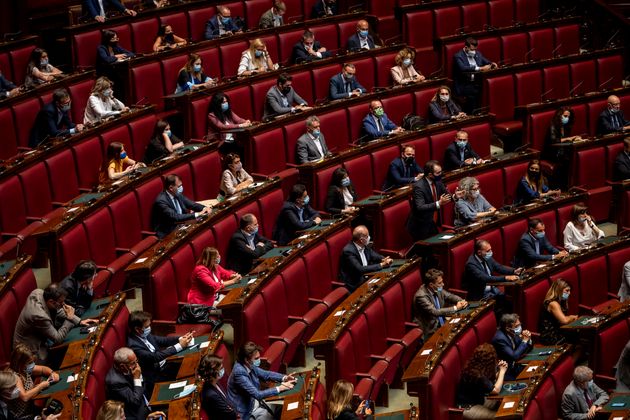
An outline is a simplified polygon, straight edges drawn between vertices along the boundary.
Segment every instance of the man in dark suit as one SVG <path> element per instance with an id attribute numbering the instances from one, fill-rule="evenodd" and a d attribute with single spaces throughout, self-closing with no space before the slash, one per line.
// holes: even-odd
<path id="1" fill-rule="evenodd" d="M 330 57 L 331 53 L 326 48 L 321 46 L 319 42 L 315 40 L 314 33 L 309 30 L 304 30 L 301 41 L 295 44 L 292 51 L 291 62 L 297 64 L 308 62 Z"/>
<path id="2" fill-rule="evenodd" d="M 422 170 L 415 159 L 415 147 L 411 145 L 404 145 L 402 148 L 401 156 L 393 160 L 390 164 L 388 171 L 387 177 L 383 186 L 383 190 L 405 186 L 420 180 L 424 175 Z"/>
<path id="3" fill-rule="evenodd" d="M 305 100 L 300 97 L 295 91 L 292 86 L 292 76 L 286 73 L 281 73 L 277 80 L 277 84 L 271 87 L 267 93 L 264 108 L 263 120 L 267 120 L 274 117 L 290 113 L 294 113 L 298 111 L 304 111 L 312 109 Z"/>
<path id="4" fill-rule="evenodd" d="M 210 40 L 226 35 L 230 35 L 242 32 L 242 28 L 237 25 L 232 19 L 230 9 L 225 6 L 217 6 L 217 14 L 208 20 L 206 24 L 205 35 L 205 39 Z"/>
<path id="5" fill-rule="evenodd" d="M 171 174 L 166 177 L 164 181 L 164 190 L 157 197 L 154 203 L 152 211 L 152 226 L 157 235 L 160 239 L 166 236 L 175 229 L 177 223 L 193 220 L 203 215 L 210 213 L 210 208 L 204 206 L 189 199 L 183 195 L 183 188 L 181 179 L 176 174 Z"/>
<path id="6" fill-rule="evenodd" d="M 520 239 L 516 255 L 515 256 L 513 266 L 527 268 L 532 267 L 538 263 L 563 258 L 567 256 L 568 252 L 564 250 L 560 251 L 552 245 L 545 235 L 545 226 L 540 218 L 531 218 L 528 223 L 528 232 L 524 233 Z"/>
<path id="7" fill-rule="evenodd" d="M 128 347 L 132 349 L 136 355 L 143 374 L 145 391 L 147 395 L 151 395 L 155 382 L 172 380 L 176 375 L 176 371 L 174 365 L 167 365 L 166 358 L 179 352 L 190 345 L 193 339 L 192 331 L 181 337 L 162 337 L 151 334 L 151 325 L 152 317 L 150 313 L 141 311 L 134 311 L 129 315 L 128 324 L 130 332 L 127 341 Z"/>
<path id="8" fill-rule="evenodd" d="M 71 105 L 71 99 L 66 89 L 56 89 L 52 96 L 52 102 L 44 106 L 39 112 L 36 119 L 35 124 L 30 134 L 29 146 L 34 149 L 42 142 L 49 138 L 71 135 L 82 131 L 84 127 L 83 124 L 73 124 L 70 113 Z"/>
<path id="9" fill-rule="evenodd" d="M 297 237 L 297 232 L 312 227 L 321 223 L 321 219 L 318 212 L 309 205 L 310 201 L 305 185 L 301 184 L 295 184 L 291 190 L 287 201 L 284 203 L 276 221 L 273 234 L 273 239 L 280 245 L 285 245 Z"/>
<path id="10" fill-rule="evenodd" d="M 614 173 L 613 178 L 616 181 L 622 181 L 630 178 L 630 137 L 626 137 L 624 140 L 624 149 L 619 153 L 615 159 L 614 163 L 613 172 Z"/>
<path id="11" fill-rule="evenodd" d="M 481 239 L 476 241 L 474 247 L 474 252 L 468 259 L 466 263 L 463 281 L 463 286 L 468 292 L 467 298 L 472 301 L 496 297 L 504 294 L 496 287 L 490 284 L 496 282 L 515 281 L 519 279 L 518 275 L 524 270 L 521 268 L 515 269 L 498 263 L 493 258 L 492 248 L 490 243 L 486 240 Z M 501 275 L 493 275 L 498 272 Z"/>
<path id="12" fill-rule="evenodd" d="M 468 140 L 468 133 L 463 130 L 459 130 L 456 134 L 456 140 L 448 146 L 445 152 L 444 159 L 444 170 L 448 171 L 461 168 L 461 167 L 481 164 L 485 162 L 472 148 Z"/>
<path id="13" fill-rule="evenodd" d="M 376 48 L 375 42 L 370 34 L 369 36 L 369 23 L 365 20 L 359 20 L 357 23 L 357 28 L 356 33 L 349 37 L 346 49 L 349 51 L 357 51 L 365 49 L 372 49 Z"/>
<path id="14" fill-rule="evenodd" d="M 105 21 L 107 9 L 112 8 L 128 16 L 136 16 L 137 13 L 134 10 L 126 8 L 119 0 L 83 0 L 83 13 L 96 21 L 101 23 Z"/>
<path id="15" fill-rule="evenodd" d="M 313 115 L 306 118 L 306 132 L 298 138 L 296 146 L 296 160 L 298 164 L 302 164 L 320 160 L 326 157 L 330 153 L 323 134 L 322 134 L 320 129 L 321 125 L 319 118 Z"/>
<path id="16" fill-rule="evenodd" d="M 608 394 L 593 382 L 593 371 L 586 366 L 581 365 L 576 367 L 573 374 L 573 380 L 566 388 L 563 392 L 561 406 L 562 418 L 570 420 L 585 419 L 593 419 L 602 408 L 609 400 Z"/>
<path id="17" fill-rule="evenodd" d="M 597 133 L 599 135 L 604 135 L 617 132 L 625 131 L 630 129 L 630 121 L 626 120 L 623 112 L 620 108 L 621 104 L 619 97 L 615 95 L 608 96 L 607 108 L 599 115 Z"/>
<path id="18" fill-rule="evenodd" d="M 274 247 L 273 242 L 258 233 L 259 225 L 255 215 L 249 213 L 241 216 L 239 229 L 232 235 L 229 244 L 227 256 L 227 267 L 237 272 L 242 275 L 246 275 L 251 269 L 255 260 L 263 255 Z"/>
<path id="19" fill-rule="evenodd" d="M 15 95 L 19 94 L 20 90 L 14 83 L 6 79 L 0 71 L 0 100 L 8 98 Z"/>
<path id="20" fill-rule="evenodd" d="M 92 260 L 81 260 L 72 273 L 61 281 L 60 287 L 68 293 L 64 302 L 75 308 L 75 314 L 80 317 L 91 305 L 93 298 L 93 281 L 97 271 L 97 266 Z"/>
<path id="21" fill-rule="evenodd" d="M 324 17 L 337 15 L 338 11 L 337 7 L 336 0 L 317 0 L 317 2 L 313 5 L 311 15 L 311 19 L 315 19 Z"/>
<path id="22" fill-rule="evenodd" d="M 380 100 L 373 100 L 370 104 L 369 112 L 363 120 L 362 125 L 363 134 L 361 138 L 366 142 L 375 139 L 389 136 L 390 135 L 404 132 L 403 128 L 398 126 L 388 118 L 384 111 L 382 103 Z"/>
<path id="23" fill-rule="evenodd" d="M 414 297 L 413 310 L 415 322 L 419 324 L 424 333 L 424 339 L 426 340 L 446 322 L 445 317 L 453 314 L 459 310 L 466 308 L 469 303 L 456 295 L 444 290 L 443 272 L 433 268 L 426 271 L 424 284 L 419 288 Z"/>
<path id="24" fill-rule="evenodd" d="M 360 96 L 368 91 L 360 84 L 356 78 L 356 69 L 353 63 L 344 63 L 342 67 L 342 72 L 332 77 L 329 84 L 329 97 L 331 100 L 342 99 Z"/>
<path id="25" fill-rule="evenodd" d="M 463 106 L 464 111 L 469 114 L 478 109 L 481 92 L 481 78 L 477 73 L 497 68 L 497 64 L 486 59 L 477 49 L 478 43 L 476 39 L 470 37 L 465 40 L 465 44 L 464 48 L 455 54 L 453 66 L 454 91 L 457 96 L 465 99 Z"/>
<path id="26" fill-rule="evenodd" d="M 364 281 L 363 275 L 380 270 L 379 269 L 390 266 L 393 260 L 389 257 L 385 257 L 374 250 L 369 246 L 370 240 L 369 232 L 366 226 L 361 225 L 354 228 L 352 235 L 352 241 L 343 248 L 339 264 L 339 279 L 343 282 L 350 293 L 357 289 Z"/>
<path id="27" fill-rule="evenodd" d="M 534 347 L 531 338 L 531 333 L 527 330 L 523 330 L 518 314 L 503 314 L 500 320 L 500 326 L 492 340 L 492 344 L 497 352 L 498 359 L 508 362 L 508 369 L 505 376 L 505 380 L 515 380 L 523 366 L 516 363 Z"/>
<path id="28" fill-rule="evenodd" d="M 142 371 L 137 358 L 133 350 L 127 347 L 122 347 L 114 352 L 114 365 L 107 374 L 105 381 L 105 387 L 107 399 L 119 401 L 124 403 L 124 410 L 126 419 L 135 420 L 145 420 L 150 411 L 148 403 L 149 394 L 145 393 L 142 375 Z"/>

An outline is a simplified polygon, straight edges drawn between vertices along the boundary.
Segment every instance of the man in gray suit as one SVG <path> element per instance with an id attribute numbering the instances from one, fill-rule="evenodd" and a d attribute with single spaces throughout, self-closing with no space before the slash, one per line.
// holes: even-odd
<path id="1" fill-rule="evenodd" d="M 273 7 L 262 15 L 259 21 L 259 28 L 264 29 L 282 26 L 284 23 L 283 16 L 286 12 L 286 6 L 284 2 L 279 0 L 273 2 Z"/>
<path id="2" fill-rule="evenodd" d="M 617 382 L 615 392 L 630 392 L 630 341 L 628 341 L 621 353 L 621 355 L 617 363 L 616 368 L 616 378 Z"/>
<path id="3" fill-rule="evenodd" d="M 424 332 L 424 338 L 427 339 L 446 322 L 445 317 L 467 307 L 469 303 L 456 295 L 444 290 L 443 272 L 436 269 L 429 269 L 425 275 L 425 283 L 419 288 L 414 297 L 414 308 L 415 320 L 420 326 Z"/>
<path id="4" fill-rule="evenodd" d="M 298 164 L 302 164 L 319 160 L 324 158 L 329 152 L 324 136 L 320 130 L 320 119 L 316 116 L 309 116 L 306 120 L 306 133 L 298 138 L 296 148 L 296 160 Z"/>
<path id="5" fill-rule="evenodd" d="M 600 411 L 602 406 L 608 402 L 609 398 L 608 394 L 593 382 L 593 371 L 586 366 L 579 366 L 575 368 L 573 375 L 573 381 L 568 385 L 563 394 L 561 406 L 562 416 L 564 420 L 572 420 L 591 419 L 595 417 L 596 412 Z"/>
<path id="6" fill-rule="evenodd" d="M 276 85 L 271 87 L 267 93 L 264 109 L 263 120 L 264 121 L 279 115 L 309 110 L 312 108 L 308 106 L 306 101 L 299 96 L 292 87 L 292 76 L 286 73 L 281 73 L 278 78 Z"/>

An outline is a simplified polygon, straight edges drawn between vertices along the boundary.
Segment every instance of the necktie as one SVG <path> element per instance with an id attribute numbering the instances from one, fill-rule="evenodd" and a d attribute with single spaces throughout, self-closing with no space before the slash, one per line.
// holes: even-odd
<path id="1" fill-rule="evenodd" d="M 376 119 L 378 131 L 380 132 L 384 132 L 384 127 L 380 118 L 381 117 L 377 117 Z"/>
<path id="2" fill-rule="evenodd" d="M 538 240 L 535 240 L 535 246 L 536 254 L 540 255 L 540 245 Z"/>
<path id="3" fill-rule="evenodd" d="M 440 309 L 441 308 L 437 294 L 434 294 L 434 301 L 436 309 Z M 440 316 L 438 318 L 439 324 L 440 326 L 444 325 L 445 322 L 444 317 Z"/>
<path id="4" fill-rule="evenodd" d="M 491 271 L 486 261 L 484 260 L 483 259 L 483 264 L 486 270 L 487 274 L 491 276 Z"/>
<path id="5" fill-rule="evenodd" d="M 182 214 L 182 209 L 179 203 L 179 202 L 176 197 L 172 197 L 173 202 L 176 210 L 177 214 Z"/>
<path id="6" fill-rule="evenodd" d="M 430 183 L 434 202 L 438 202 L 436 188 L 435 186 L 435 183 Z M 439 211 L 437 208 L 434 212 L 433 217 L 433 221 L 437 224 L 438 224 L 439 216 Z"/>
<path id="7" fill-rule="evenodd" d="M 592 405 L 593 405 L 592 400 L 588 394 L 588 393 L 587 389 L 584 389 L 584 396 L 589 409 L 590 409 Z"/>
<path id="8" fill-rule="evenodd" d="M 406 165 L 404 167 L 404 177 L 406 178 L 410 178 L 410 167 Z"/>
<path id="9" fill-rule="evenodd" d="M 612 116 L 613 124 L 613 128 L 616 130 L 620 128 L 620 125 L 617 114 L 613 114 Z"/>
<path id="10" fill-rule="evenodd" d="M 298 210 L 298 214 L 300 222 L 304 222 L 303 217 L 303 212 L 304 208 L 299 208 Z"/>
<path id="11" fill-rule="evenodd" d="M 98 0 L 99 6 L 99 15 L 104 17 L 105 15 L 104 7 L 103 2 L 103 0 Z"/>

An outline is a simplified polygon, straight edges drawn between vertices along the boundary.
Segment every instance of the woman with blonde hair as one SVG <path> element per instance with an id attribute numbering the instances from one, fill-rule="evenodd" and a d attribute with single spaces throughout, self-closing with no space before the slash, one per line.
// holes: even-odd
<path id="1" fill-rule="evenodd" d="M 565 341 L 565 337 L 560 331 L 560 327 L 574 321 L 579 317 L 576 315 L 567 315 L 568 311 L 568 302 L 571 291 L 571 286 L 564 280 L 558 277 L 552 284 L 545 296 L 539 322 L 540 339 L 540 343 L 547 345 L 552 345 L 561 344 Z"/>
<path id="2" fill-rule="evenodd" d="M 201 56 L 195 53 L 191 53 L 184 67 L 179 72 L 175 94 L 210 86 L 216 83 L 212 78 L 206 75 L 202 66 L 202 60 Z"/>
<path id="3" fill-rule="evenodd" d="M 126 418 L 124 411 L 124 403 L 119 401 L 108 400 L 103 403 L 97 415 L 96 420 L 125 420 Z M 166 416 L 164 412 L 157 411 L 153 412 L 147 416 L 147 420 L 157 419 L 166 420 Z"/>
<path id="4" fill-rule="evenodd" d="M 114 97 L 113 88 L 113 83 L 106 77 L 99 77 L 95 82 L 86 106 L 84 114 L 84 124 L 89 125 L 93 125 L 99 123 L 106 118 L 119 115 L 130 110 L 122 102 Z"/>
<path id="5" fill-rule="evenodd" d="M 246 76 L 254 74 L 258 72 L 264 72 L 273 70 L 275 66 L 267 51 L 266 44 L 259 38 L 250 41 L 250 47 L 242 53 L 241 58 L 237 72 L 237 75 L 242 76 Z"/>
<path id="6" fill-rule="evenodd" d="M 335 382 L 328 401 L 327 418 L 329 420 L 350 420 L 359 419 L 359 416 L 364 414 L 365 401 L 364 400 L 354 412 L 352 409 L 352 402 L 354 387 L 351 382 L 342 379 Z M 373 419 L 371 407 L 367 407 L 365 410 L 365 419 Z"/>
<path id="7" fill-rule="evenodd" d="M 404 48 L 398 52 L 394 59 L 396 66 L 391 68 L 390 72 L 395 85 L 403 85 L 416 82 L 424 81 L 425 77 L 413 67 L 415 56 L 415 51 L 410 48 Z"/>
<path id="8" fill-rule="evenodd" d="M 219 292 L 223 287 L 237 283 L 241 279 L 241 275 L 233 271 L 225 269 L 220 266 L 221 257 L 217 248 L 205 247 L 202 252 L 191 275 L 191 284 L 187 299 L 189 304 L 202 304 L 213 307 L 216 301 L 220 300 Z"/>

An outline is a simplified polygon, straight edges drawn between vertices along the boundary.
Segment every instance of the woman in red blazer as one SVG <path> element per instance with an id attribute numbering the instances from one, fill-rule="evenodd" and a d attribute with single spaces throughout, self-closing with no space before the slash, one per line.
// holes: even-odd
<path id="1" fill-rule="evenodd" d="M 220 266 L 221 257 L 217 249 L 210 247 L 206 247 L 203 251 L 191 275 L 191 287 L 188 293 L 188 303 L 195 304 L 204 304 L 210 306 L 214 306 L 215 300 L 218 293 L 222 288 L 240 281 L 241 275 L 233 271 L 225 269 Z"/>

